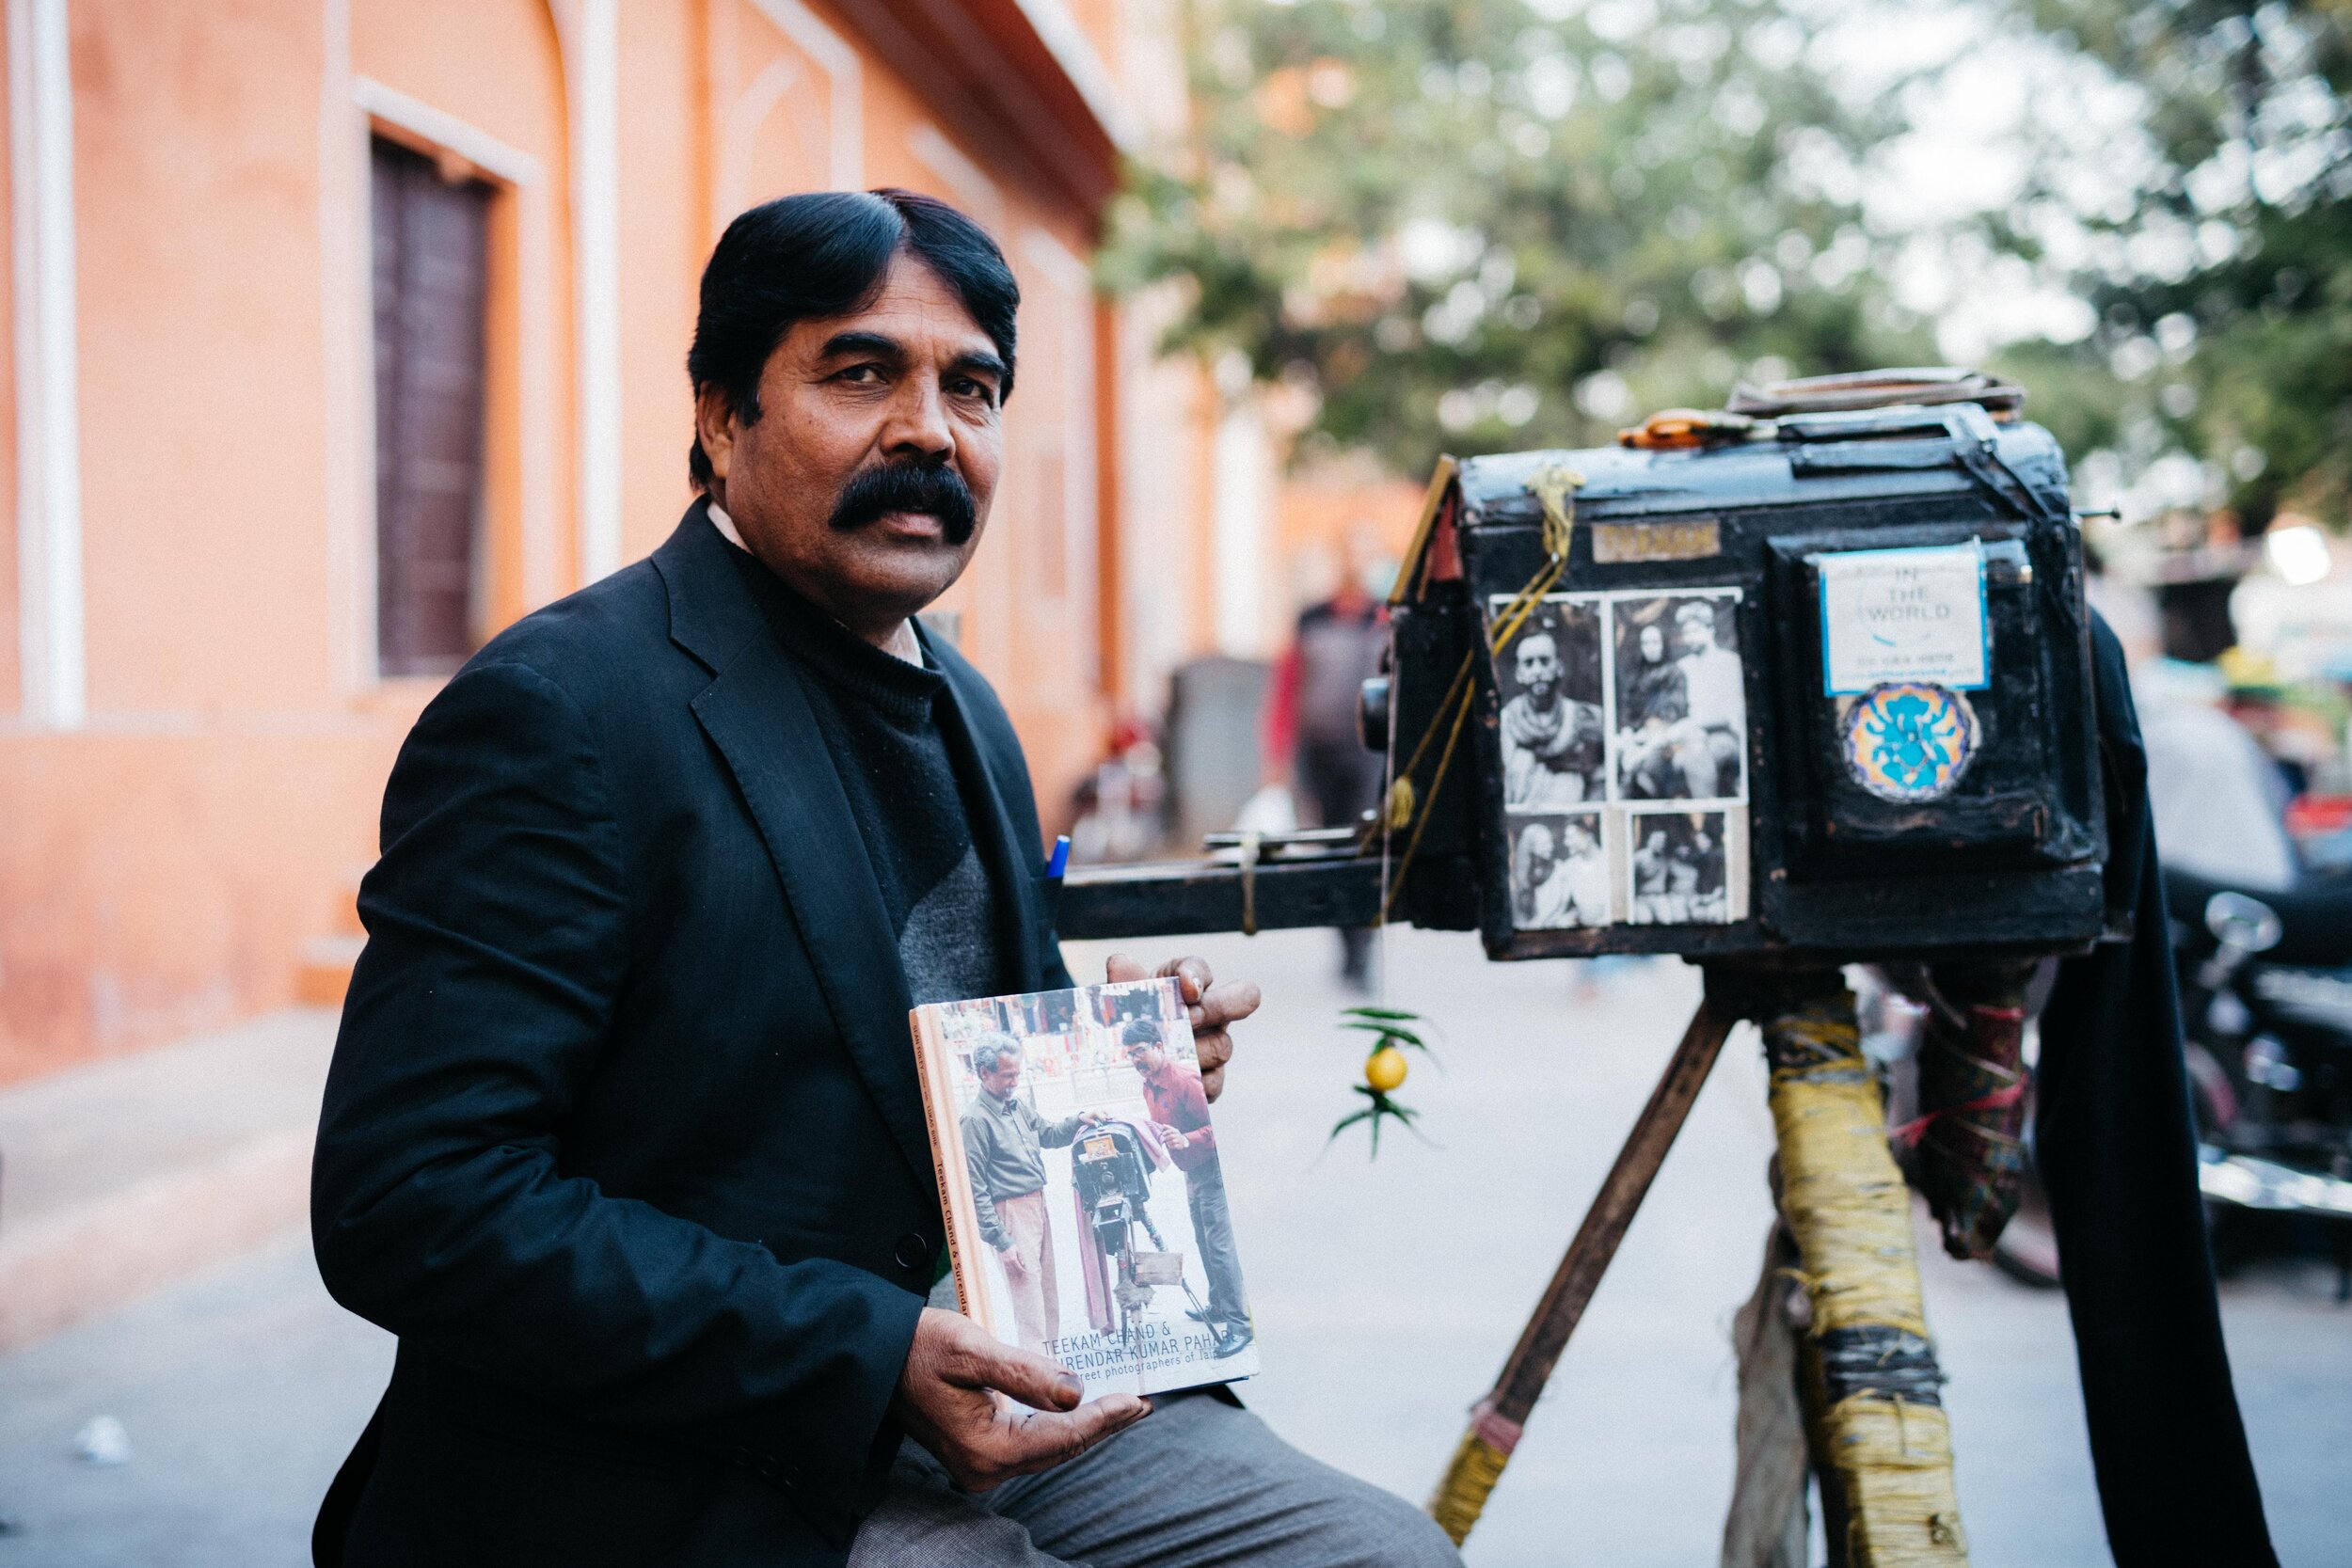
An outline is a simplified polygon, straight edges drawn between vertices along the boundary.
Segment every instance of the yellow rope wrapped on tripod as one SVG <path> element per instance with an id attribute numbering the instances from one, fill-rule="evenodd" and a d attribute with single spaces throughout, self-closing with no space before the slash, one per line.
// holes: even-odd
<path id="1" fill-rule="evenodd" d="M 1508 1454 L 1473 1430 L 1465 1433 L 1426 1510 L 1458 1547 L 1478 1521 L 1487 1498 L 1508 1464 Z"/>
<path id="2" fill-rule="evenodd" d="M 1886 1383 L 1932 1386 L 1938 1379 L 1928 1346 L 1906 1186 L 1888 1150 L 1881 1092 L 1860 1047 L 1851 994 L 1840 989 L 1767 1020 L 1764 1030 L 1772 1069 L 1770 1097 L 1779 1145 L 1783 1212 L 1799 1246 L 1802 1275 L 1812 1307 L 1813 1368 L 1820 1366 L 1822 1341 L 1836 1335 L 1843 1346 L 1883 1344 L 1891 1362 Z M 1838 1480 L 1848 1514 L 1848 1560 L 1857 1568 L 1955 1568 L 1967 1560 L 1953 1483 L 1948 1423 L 1940 1405 L 1867 1385 L 1836 1397 L 1816 1395 L 1817 1443 Z M 1897 1354 L 1906 1358 L 1902 1373 L 1891 1367 Z M 1857 1374 L 1848 1366 L 1840 1381 L 1851 1384 Z M 1860 1381 L 1870 1382 L 1867 1356 Z"/>
<path id="3" fill-rule="evenodd" d="M 1848 1560 L 1854 1564 L 1888 1568 L 1966 1563 L 1967 1558 L 1952 1481 L 1952 1453 L 1947 1416 L 1940 1407 L 1858 1394 L 1832 1406 L 1821 1418 L 1831 1461 L 1843 1482 L 1848 1507 Z"/>

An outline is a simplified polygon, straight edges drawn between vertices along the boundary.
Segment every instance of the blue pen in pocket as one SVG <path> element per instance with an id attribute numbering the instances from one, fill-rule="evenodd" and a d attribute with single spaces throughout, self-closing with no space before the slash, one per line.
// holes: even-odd
<path id="1" fill-rule="evenodd" d="M 1037 905 L 1046 932 L 1051 933 L 1057 920 L 1058 911 L 1069 858 L 1071 841 L 1068 835 L 1059 835 L 1055 842 L 1045 872 L 1036 882 Z"/>

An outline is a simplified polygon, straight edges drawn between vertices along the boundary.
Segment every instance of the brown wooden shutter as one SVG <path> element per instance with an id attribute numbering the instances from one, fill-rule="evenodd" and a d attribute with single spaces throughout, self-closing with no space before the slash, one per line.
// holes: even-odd
<path id="1" fill-rule="evenodd" d="M 389 675 L 429 675 L 453 672 L 475 647 L 475 588 L 481 532 L 488 186 L 477 181 L 445 182 L 433 160 L 381 138 L 373 144 L 373 302 L 375 351 L 377 636 L 380 673 Z"/>

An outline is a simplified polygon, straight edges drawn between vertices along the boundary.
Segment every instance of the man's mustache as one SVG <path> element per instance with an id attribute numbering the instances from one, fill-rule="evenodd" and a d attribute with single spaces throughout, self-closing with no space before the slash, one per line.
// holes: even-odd
<path id="1" fill-rule="evenodd" d="M 939 517 L 946 544 L 958 546 L 971 539 L 977 525 L 976 504 L 966 484 L 953 467 L 900 463 L 865 469 L 853 477 L 842 490 L 829 520 L 831 529 L 846 532 L 863 529 L 894 513 L 923 514 Z"/>

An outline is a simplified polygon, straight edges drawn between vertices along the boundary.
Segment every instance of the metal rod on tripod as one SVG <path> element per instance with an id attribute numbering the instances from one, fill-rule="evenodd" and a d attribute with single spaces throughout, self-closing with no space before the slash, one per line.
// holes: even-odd
<path id="1" fill-rule="evenodd" d="M 1458 1546 L 1473 1528 L 1531 1413 L 1721 1052 L 1738 1015 L 1711 998 L 1703 1000 L 1608 1174 L 1490 1394 L 1474 1407 L 1470 1424 L 1427 1509 Z"/>

